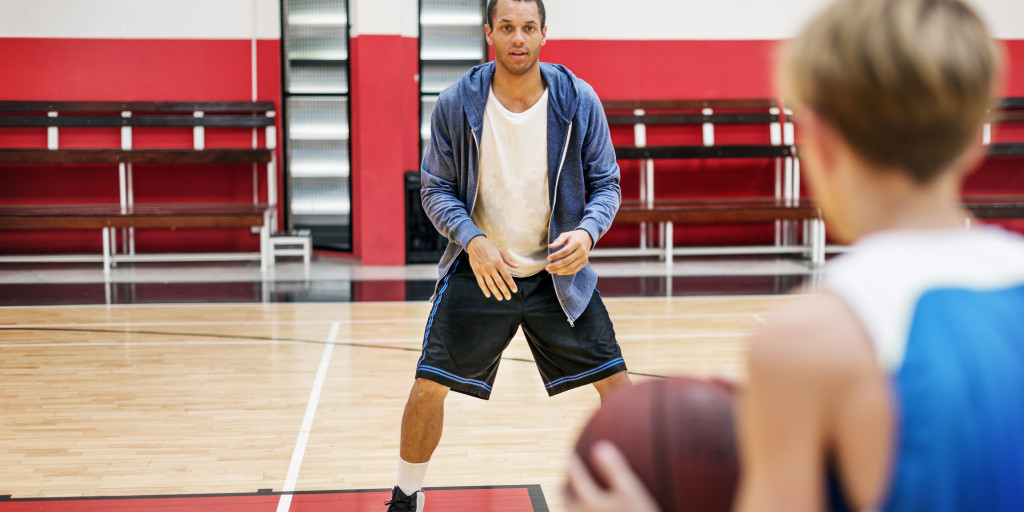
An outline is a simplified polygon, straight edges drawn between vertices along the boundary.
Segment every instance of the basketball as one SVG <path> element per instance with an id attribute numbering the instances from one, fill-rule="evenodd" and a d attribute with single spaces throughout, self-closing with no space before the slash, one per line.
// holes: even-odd
<path id="1" fill-rule="evenodd" d="M 733 393 L 725 385 L 689 378 L 674 377 L 643 382 L 610 398 L 592 417 L 582 432 L 575 449 L 600 484 L 604 484 L 591 466 L 590 455 L 592 445 L 599 440 L 611 441 L 623 453 L 634 471 L 643 482 L 663 511 L 730 511 L 738 480 L 738 464 L 734 430 Z"/>

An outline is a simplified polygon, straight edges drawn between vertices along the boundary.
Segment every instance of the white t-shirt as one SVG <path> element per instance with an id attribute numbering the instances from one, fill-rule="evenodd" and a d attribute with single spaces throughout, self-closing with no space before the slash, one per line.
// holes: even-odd
<path id="1" fill-rule="evenodd" d="M 547 265 L 548 245 L 548 229 L 551 212 L 549 200 L 547 158 L 547 119 L 548 89 L 532 107 L 521 113 L 513 113 L 501 105 L 491 89 L 485 110 L 480 145 L 480 164 L 477 197 L 471 219 L 485 233 L 489 240 L 504 250 L 519 267 L 508 269 L 514 277 L 526 277 L 538 273 Z"/>

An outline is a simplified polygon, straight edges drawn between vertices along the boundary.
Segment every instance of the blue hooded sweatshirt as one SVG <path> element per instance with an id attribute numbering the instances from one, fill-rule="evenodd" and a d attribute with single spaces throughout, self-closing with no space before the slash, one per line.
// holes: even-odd
<path id="1" fill-rule="evenodd" d="M 588 232 L 595 243 L 609 228 L 621 201 L 620 174 L 602 105 L 592 88 L 561 65 L 539 63 L 542 77 L 549 90 L 547 139 L 548 185 L 551 214 L 549 225 L 549 244 L 562 233 L 582 229 Z M 472 68 L 458 82 L 442 92 L 431 118 L 432 133 L 421 167 L 421 198 L 425 212 L 439 232 L 450 241 L 439 263 L 439 278 L 432 301 L 436 300 L 444 278 L 459 255 L 473 238 L 485 234 L 470 220 L 477 196 L 481 139 L 485 107 L 495 69 L 494 61 Z M 589 263 L 575 275 L 552 275 L 556 294 L 570 325 L 582 314 L 592 297 L 597 281 L 596 272 Z"/>

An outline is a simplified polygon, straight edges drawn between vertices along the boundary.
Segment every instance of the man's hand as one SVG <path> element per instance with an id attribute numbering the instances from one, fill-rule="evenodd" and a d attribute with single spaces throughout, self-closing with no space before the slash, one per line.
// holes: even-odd
<path id="1" fill-rule="evenodd" d="M 497 300 L 510 299 L 512 293 L 517 292 L 517 288 L 508 268 L 517 268 L 518 266 L 504 251 L 484 236 L 477 236 L 471 240 L 466 248 L 468 253 L 471 267 L 476 277 L 479 286 L 485 296 L 489 298 L 493 295 Z"/>
<path id="2" fill-rule="evenodd" d="M 569 232 L 563 233 L 548 247 L 552 249 L 562 248 L 548 256 L 549 264 L 544 268 L 548 273 L 556 275 L 572 275 L 582 270 L 589 260 L 589 253 L 594 242 L 587 231 L 580 229 Z"/>
<path id="3" fill-rule="evenodd" d="M 658 506 L 648 492 L 644 485 L 633 472 L 625 458 L 611 443 L 604 441 L 595 444 L 592 450 L 592 462 L 595 469 L 609 485 L 609 489 L 603 489 L 591 476 L 589 471 L 578 456 L 574 456 L 570 464 L 568 479 L 565 491 L 565 500 L 567 508 L 570 512 L 658 512 Z"/>

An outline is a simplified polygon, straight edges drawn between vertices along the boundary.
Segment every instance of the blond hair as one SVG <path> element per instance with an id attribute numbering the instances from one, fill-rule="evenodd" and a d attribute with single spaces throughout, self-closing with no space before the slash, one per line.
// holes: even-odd
<path id="1" fill-rule="evenodd" d="M 967 148 L 985 120 L 992 103 L 1000 67 L 1000 55 L 981 18 L 961 0 L 838 0 L 808 24 L 799 37 L 785 45 L 780 76 L 783 95 L 794 108 L 808 107 L 836 129 L 858 154 L 875 166 L 899 169 L 924 184 L 949 167 Z"/>

